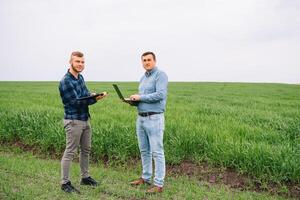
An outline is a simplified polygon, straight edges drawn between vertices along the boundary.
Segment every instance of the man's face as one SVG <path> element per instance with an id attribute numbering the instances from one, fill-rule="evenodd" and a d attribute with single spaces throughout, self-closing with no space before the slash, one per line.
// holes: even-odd
<path id="1" fill-rule="evenodd" d="M 83 71 L 84 67 L 84 58 L 82 57 L 72 56 L 70 63 L 73 70 L 77 73 L 79 73 Z"/>
<path id="2" fill-rule="evenodd" d="M 156 66 L 156 62 L 151 54 L 144 56 L 142 56 L 142 63 L 145 70 L 150 71 Z"/>

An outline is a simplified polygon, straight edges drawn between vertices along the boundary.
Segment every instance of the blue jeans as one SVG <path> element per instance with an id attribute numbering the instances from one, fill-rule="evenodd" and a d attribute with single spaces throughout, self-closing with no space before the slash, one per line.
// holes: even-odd
<path id="1" fill-rule="evenodd" d="M 139 146 L 140 151 L 141 153 L 141 157 L 143 169 L 142 178 L 147 182 L 151 183 L 152 171 L 152 156 L 154 161 L 155 166 L 155 170 L 154 185 L 162 187 L 164 183 L 165 173 L 166 169 L 165 168 L 165 159 L 163 145 L 164 121 L 164 114 L 162 113 L 160 114 L 151 115 L 146 117 L 138 116 L 136 124 L 136 128 Z"/>

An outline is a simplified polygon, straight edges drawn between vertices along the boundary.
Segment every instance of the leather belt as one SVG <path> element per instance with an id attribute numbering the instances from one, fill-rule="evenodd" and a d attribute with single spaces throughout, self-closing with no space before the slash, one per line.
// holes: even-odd
<path id="1" fill-rule="evenodd" d="M 160 112 L 147 112 L 143 113 L 139 113 L 137 114 L 143 117 L 146 117 L 151 115 L 160 114 L 162 113 Z"/>

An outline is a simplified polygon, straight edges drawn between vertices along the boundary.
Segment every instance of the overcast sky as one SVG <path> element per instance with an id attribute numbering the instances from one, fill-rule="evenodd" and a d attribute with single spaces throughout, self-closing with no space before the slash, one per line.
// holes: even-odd
<path id="1" fill-rule="evenodd" d="M 0 0 L 0 50 L 1 66 L 0 80 L 20 80 L 43 81 L 50 80 L 59 81 L 67 70 L 70 53 L 76 49 L 85 53 L 86 67 L 83 73 L 86 81 L 138 81 L 144 72 L 140 60 L 140 55 L 145 51 L 154 51 L 157 55 L 157 66 L 168 74 L 170 81 L 272 82 L 291 83 L 300 83 L 300 0 L 178 0 L 86 0 L 82 1 L 70 0 Z"/>

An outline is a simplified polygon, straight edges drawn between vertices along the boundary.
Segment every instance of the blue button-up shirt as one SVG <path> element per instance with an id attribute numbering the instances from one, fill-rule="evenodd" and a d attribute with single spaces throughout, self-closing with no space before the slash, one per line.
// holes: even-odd
<path id="1" fill-rule="evenodd" d="M 150 71 L 146 71 L 143 77 L 141 78 L 139 86 L 139 95 L 141 96 L 140 101 L 137 108 L 139 113 L 150 112 L 157 112 L 161 113 L 165 111 L 166 102 L 167 98 L 167 93 L 168 79 L 167 74 L 155 67 Z"/>
<path id="2" fill-rule="evenodd" d="M 64 107 L 65 115 L 64 113 L 64 118 L 67 119 L 74 119 L 78 120 L 87 121 L 90 116 L 89 112 L 88 105 L 91 105 L 97 102 L 95 98 L 82 100 L 78 100 L 78 97 L 79 98 L 91 95 L 87 88 L 83 77 L 80 73 L 77 80 L 69 71 L 68 71 L 65 75 L 60 82 L 59 87 L 60 94 Z"/>

